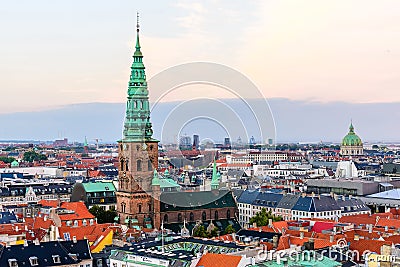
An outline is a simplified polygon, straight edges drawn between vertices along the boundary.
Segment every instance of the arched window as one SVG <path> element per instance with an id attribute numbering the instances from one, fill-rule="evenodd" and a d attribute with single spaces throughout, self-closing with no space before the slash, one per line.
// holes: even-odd
<path id="1" fill-rule="evenodd" d="M 142 164 L 141 160 L 137 160 L 137 171 L 142 171 Z"/>
<path id="2" fill-rule="evenodd" d="M 138 206 L 138 213 L 142 213 L 142 206 L 140 203 Z"/>
<path id="3" fill-rule="evenodd" d="M 166 213 L 164 216 L 164 220 L 162 220 L 166 223 L 168 223 L 168 216 Z"/>
<path id="4" fill-rule="evenodd" d="M 140 102 L 141 108 L 142 110 L 144 106 L 144 105 L 143 101 Z"/>
<path id="5" fill-rule="evenodd" d="M 202 220 L 205 221 L 206 219 L 206 213 L 207 212 L 203 211 L 202 216 Z"/>
<path id="6" fill-rule="evenodd" d="M 151 212 L 152 211 L 152 207 L 150 203 L 148 205 L 148 211 Z"/>
<path id="7" fill-rule="evenodd" d="M 134 107 L 136 110 L 137 106 L 137 101 L 132 102 L 134 103 Z"/>
<path id="8" fill-rule="evenodd" d="M 215 211 L 215 217 L 214 215 L 216 221 L 217 219 L 218 221 L 218 211 Z"/>
<path id="9" fill-rule="evenodd" d="M 148 171 L 152 171 L 153 169 L 153 165 L 151 160 L 148 160 Z"/>
<path id="10" fill-rule="evenodd" d="M 126 204 L 125 203 L 121 203 L 121 212 L 124 213 L 125 213 L 126 208 Z"/>
<path id="11" fill-rule="evenodd" d="M 125 171 L 124 167 L 125 167 L 124 161 L 122 158 L 120 161 L 120 167 L 121 171 Z"/>
<path id="12" fill-rule="evenodd" d="M 178 222 L 182 222 L 182 215 L 180 212 L 178 215 Z"/>
<path id="13" fill-rule="evenodd" d="M 230 219 L 230 210 L 227 210 L 227 216 L 226 214 L 227 219 Z"/>
<path id="14" fill-rule="evenodd" d="M 192 211 L 190 214 L 190 221 L 194 221 L 194 215 Z"/>

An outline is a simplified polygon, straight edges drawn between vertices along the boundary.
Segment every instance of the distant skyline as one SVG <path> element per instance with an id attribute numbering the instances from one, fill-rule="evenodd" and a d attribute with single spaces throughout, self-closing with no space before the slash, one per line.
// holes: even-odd
<path id="1" fill-rule="evenodd" d="M 246 75 L 257 85 L 267 99 L 279 97 L 295 100 L 326 103 L 340 101 L 351 103 L 400 103 L 400 30 L 399 1 L 338 1 L 334 0 L 286 1 L 180 1 L 133 1 L 123 0 L 116 2 L 102 0 L 70 1 L 4 1 L 0 10 L 0 24 L 2 28 L 2 39 L 0 53 L 0 83 L 1 97 L 0 114 L 46 110 L 72 104 L 97 102 L 120 103 L 125 101 L 129 72 L 133 54 L 136 11 L 140 12 L 142 50 L 148 78 L 171 66 L 185 62 L 208 61 L 228 65 Z M 211 97 L 222 98 L 227 95 L 212 88 L 198 88 Z M 164 101 L 178 101 L 192 96 L 189 88 L 186 94 L 172 95 Z M 390 120 L 398 121 L 399 115 L 393 114 Z M 352 117 L 350 109 L 347 116 Z"/>
<path id="2" fill-rule="evenodd" d="M 395 118 L 400 118 L 399 103 L 389 104 L 353 104 L 339 102 L 325 103 L 325 104 L 303 101 L 296 101 L 280 98 L 272 98 L 269 102 L 274 117 L 276 128 L 276 142 L 333 142 L 338 143 L 348 132 L 351 118 L 356 132 L 364 142 L 400 142 L 399 134 L 400 126 Z M 0 140 L 53 140 L 66 137 L 71 141 L 83 142 L 86 136 L 89 142 L 94 143 L 94 139 L 100 139 L 104 142 L 115 142 L 121 139 L 125 112 L 125 103 L 87 103 L 85 104 L 69 105 L 62 108 L 37 112 L 23 112 L 8 114 L 0 114 L 0 121 L 4 126 L 0 128 Z M 183 128 L 182 133 L 190 135 L 194 133 L 199 134 L 202 141 L 207 138 L 217 141 L 222 141 L 227 134 L 216 125 L 204 120 L 200 120 Z M 151 118 L 155 138 L 161 140 L 163 117 L 177 105 L 172 102 L 159 103 L 158 108 L 153 113 Z M 258 140 L 257 132 L 254 126 L 254 120 L 248 113 L 243 113 L 246 125 L 248 136 L 241 136 L 242 141 L 247 141 L 252 134 Z M 224 100 L 236 109 L 242 103 L 238 100 Z M 239 133 L 234 130 L 230 136 L 232 141 L 237 140 Z M 192 108 L 200 108 L 205 105 L 195 101 Z M 229 114 L 224 114 L 225 118 L 229 118 Z M 167 140 L 174 137 L 166 136 Z"/>

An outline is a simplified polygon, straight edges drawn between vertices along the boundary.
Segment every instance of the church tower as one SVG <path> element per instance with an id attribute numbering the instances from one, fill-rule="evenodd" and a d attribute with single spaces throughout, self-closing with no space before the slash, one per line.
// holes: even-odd
<path id="1" fill-rule="evenodd" d="M 118 180 L 119 184 L 117 194 L 117 207 L 120 223 L 125 224 L 131 227 L 135 225 L 144 227 L 159 228 L 160 224 L 159 214 L 160 210 L 159 198 L 160 194 L 160 186 L 157 180 L 153 182 L 154 171 L 156 171 L 158 166 L 158 141 L 152 138 L 152 125 L 150 121 L 150 111 L 147 84 L 141 49 L 139 39 L 139 23 L 138 21 L 137 28 L 136 44 L 128 87 L 125 119 L 122 140 L 118 141 L 119 153 L 119 161 Z"/>

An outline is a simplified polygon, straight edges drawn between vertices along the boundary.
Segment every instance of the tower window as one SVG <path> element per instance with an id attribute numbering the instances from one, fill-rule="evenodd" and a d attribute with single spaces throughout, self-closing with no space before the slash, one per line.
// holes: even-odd
<path id="1" fill-rule="evenodd" d="M 178 222 L 182 222 L 182 215 L 180 212 L 178 215 Z"/>
<path id="2" fill-rule="evenodd" d="M 138 213 L 142 213 L 142 206 L 140 203 L 138 206 Z"/>
<path id="3" fill-rule="evenodd" d="M 142 164 L 141 160 L 137 160 L 137 171 L 142 171 Z"/>
<path id="4" fill-rule="evenodd" d="M 230 219 L 230 210 L 227 210 L 227 219 Z"/>
<path id="5" fill-rule="evenodd" d="M 164 216 L 164 220 L 162 220 L 166 223 L 168 223 L 168 216 L 166 213 Z"/>
<path id="6" fill-rule="evenodd" d="M 194 215 L 192 211 L 190 214 L 190 221 L 194 221 Z"/>
<path id="7" fill-rule="evenodd" d="M 215 217 L 214 215 L 216 221 L 217 219 L 218 221 L 218 211 L 215 211 Z"/>
<path id="8" fill-rule="evenodd" d="M 202 216 L 202 220 L 205 221 L 206 219 L 206 213 L 207 212 L 203 211 Z"/>
<path id="9" fill-rule="evenodd" d="M 148 171 L 152 171 L 153 167 L 152 161 L 150 160 L 148 160 Z"/>

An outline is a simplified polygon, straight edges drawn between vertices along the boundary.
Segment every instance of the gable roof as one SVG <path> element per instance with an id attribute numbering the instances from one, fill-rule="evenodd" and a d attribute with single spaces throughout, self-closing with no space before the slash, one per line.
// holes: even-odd
<path id="1" fill-rule="evenodd" d="M 87 240 L 80 240 L 75 243 L 63 241 L 53 241 L 40 243 L 37 245 L 33 243 L 29 242 L 25 245 L 15 245 L 8 247 L 1 246 L 0 251 L 0 266 L 9 266 L 8 259 L 15 259 L 19 266 L 31 266 L 29 257 L 37 257 L 39 266 L 49 266 L 68 265 L 72 265 L 77 263 L 84 259 L 91 259 L 91 256 Z M 54 263 L 53 256 L 57 256 L 59 256 L 60 263 Z M 72 257 L 70 254 L 76 254 L 77 258 Z"/>
<path id="2" fill-rule="evenodd" d="M 198 263 L 197 262 L 196 266 L 211 267 L 233 267 L 238 266 L 242 258 L 241 256 L 222 254 L 206 253 L 206 254 L 202 256 Z"/>

